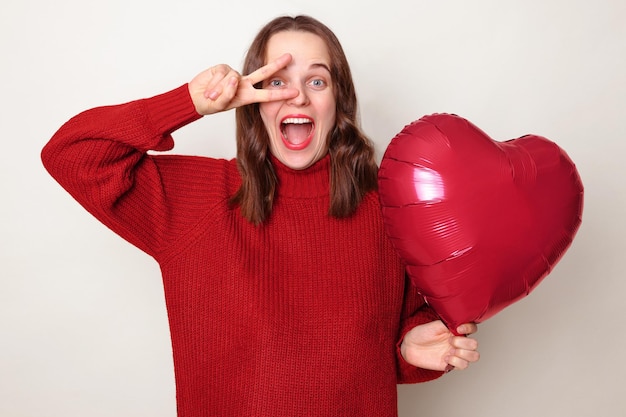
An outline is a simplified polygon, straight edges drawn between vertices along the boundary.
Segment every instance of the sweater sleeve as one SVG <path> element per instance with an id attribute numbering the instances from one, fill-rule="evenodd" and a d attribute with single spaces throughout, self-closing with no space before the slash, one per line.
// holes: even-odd
<path id="1" fill-rule="evenodd" d="M 113 106 L 100 107 L 82 112 L 65 123 L 53 136 L 43 149 L 41 155 L 43 164 L 48 171 L 79 203 L 99 220 L 132 244 L 153 256 L 163 249 L 168 221 L 168 209 L 158 167 L 154 157 L 148 154 L 148 150 L 163 151 L 172 149 L 174 144 L 171 134 L 177 129 L 201 117 L 196 111 L 190 98 L 187 86 L 183 86 L 154 97 Z"/>
<path id="2" fill-rule="evenodd" d="M 405 335 L 413 328 L 420 325 L 441 319 L 424 300 L 415 287 L 410 283 L 410 279 L 406 276 L 405 291 L 405 296 L 403 310 L 403 317 L 401 321 L 399 335 L 396 349 L 398 360 L 398 384 L 426 382 L 438 378 L 444 374 L 444 372 L 424 369 L 416 367 L 405 361 L 401 353 L 400 347 Z"/>

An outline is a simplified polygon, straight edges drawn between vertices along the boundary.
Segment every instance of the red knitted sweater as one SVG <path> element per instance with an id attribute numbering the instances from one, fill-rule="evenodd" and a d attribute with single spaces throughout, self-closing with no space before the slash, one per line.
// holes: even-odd
<path id="1" fill-rule="evenodd" d="M 70 194 L 112 230 L 153 257 L 161 267 L 171 334 L 176 379 L 178 416 L 185 417 L 214 416 L 333 416 L 396 416 L 396 383 L 433 380 L 442 373 L 411 367 L 400 357 L 398 346 L 404 334 L 413 326 L 437 319 L 412 288 L 405 287 L 404 267 L 384 234 L 377 193 L 368 194 L 353 217 L 342 219 L 329 218 L 329 156 L 304 171 L 293 171 L 273 159 L 279 182 L 274 208 L 269 220 L 259 227 L 249 223 L 227 201 L 241 183 L 235 161 L 147 153 L 151 150 L 164 151 L 173 148 L 171 132 L 199 118 L 184 85 L 165 94 L 116 106 L 102 107 L 83 112 L 66 123 L 43 149 L 42 158 L 47 169 Z"/>

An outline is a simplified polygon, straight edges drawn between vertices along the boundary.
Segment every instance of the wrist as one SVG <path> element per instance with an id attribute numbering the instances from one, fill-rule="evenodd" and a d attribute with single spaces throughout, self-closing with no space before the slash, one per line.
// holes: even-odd
<path id="1" fill-rule="evenodd" d="M 407 351 L 405 340 L 403 339 L 400 345 L 399 350 L 403 360 L 408 362 L 407 360 L 406 349 Z"/>
<path id="2" fill-rule="evenodd" d="M 156 126 L 157 131 L 160 133 L 170 134 L 181 127 L 194 121 L 202 117 L 196 110 L 192 99 L 190 95 L 188 86 L 184 85 L 173 90 L 147 99 L 149 104 L 149 108 L 151 119 Z"/>

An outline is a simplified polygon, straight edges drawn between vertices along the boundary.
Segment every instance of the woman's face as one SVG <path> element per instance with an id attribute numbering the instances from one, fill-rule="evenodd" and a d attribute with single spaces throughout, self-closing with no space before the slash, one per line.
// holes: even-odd
<path id="1" fill-rule="evenodd" d="M 287 31 L 274 34 L 268 42 L 265 63 L 271 62 L 286 53 L 291 53 L 292 61 L 284 68 L 265 81 L 262 86 L 268 89 L 293 88 L 299 90 L 299 95 L 291 99 L 260 104 L 260 113 L 270 139 L 270 152 L 285 165 L 293 169 L 305 169 L 324 157 L 328 149 L 327 139 L 329 133 L 335 124 L 335 96 L 330 73 L 330 58 L 325 42 L 318 36 L 309 32 L 295 31 Z"/>

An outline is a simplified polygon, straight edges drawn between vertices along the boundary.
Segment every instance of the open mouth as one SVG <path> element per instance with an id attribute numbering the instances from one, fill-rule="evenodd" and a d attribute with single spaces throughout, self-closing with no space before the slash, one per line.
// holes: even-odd
<path id="1" fill-rule="evenodd" d="M 304 116 L 288 116 L 281 121 L 280 130 L 282 139 L 286 147 L 291 150 L 300 150 L 306 148 L 312 140 L 314 129 L 314 123 L 311 118 Z"/>

